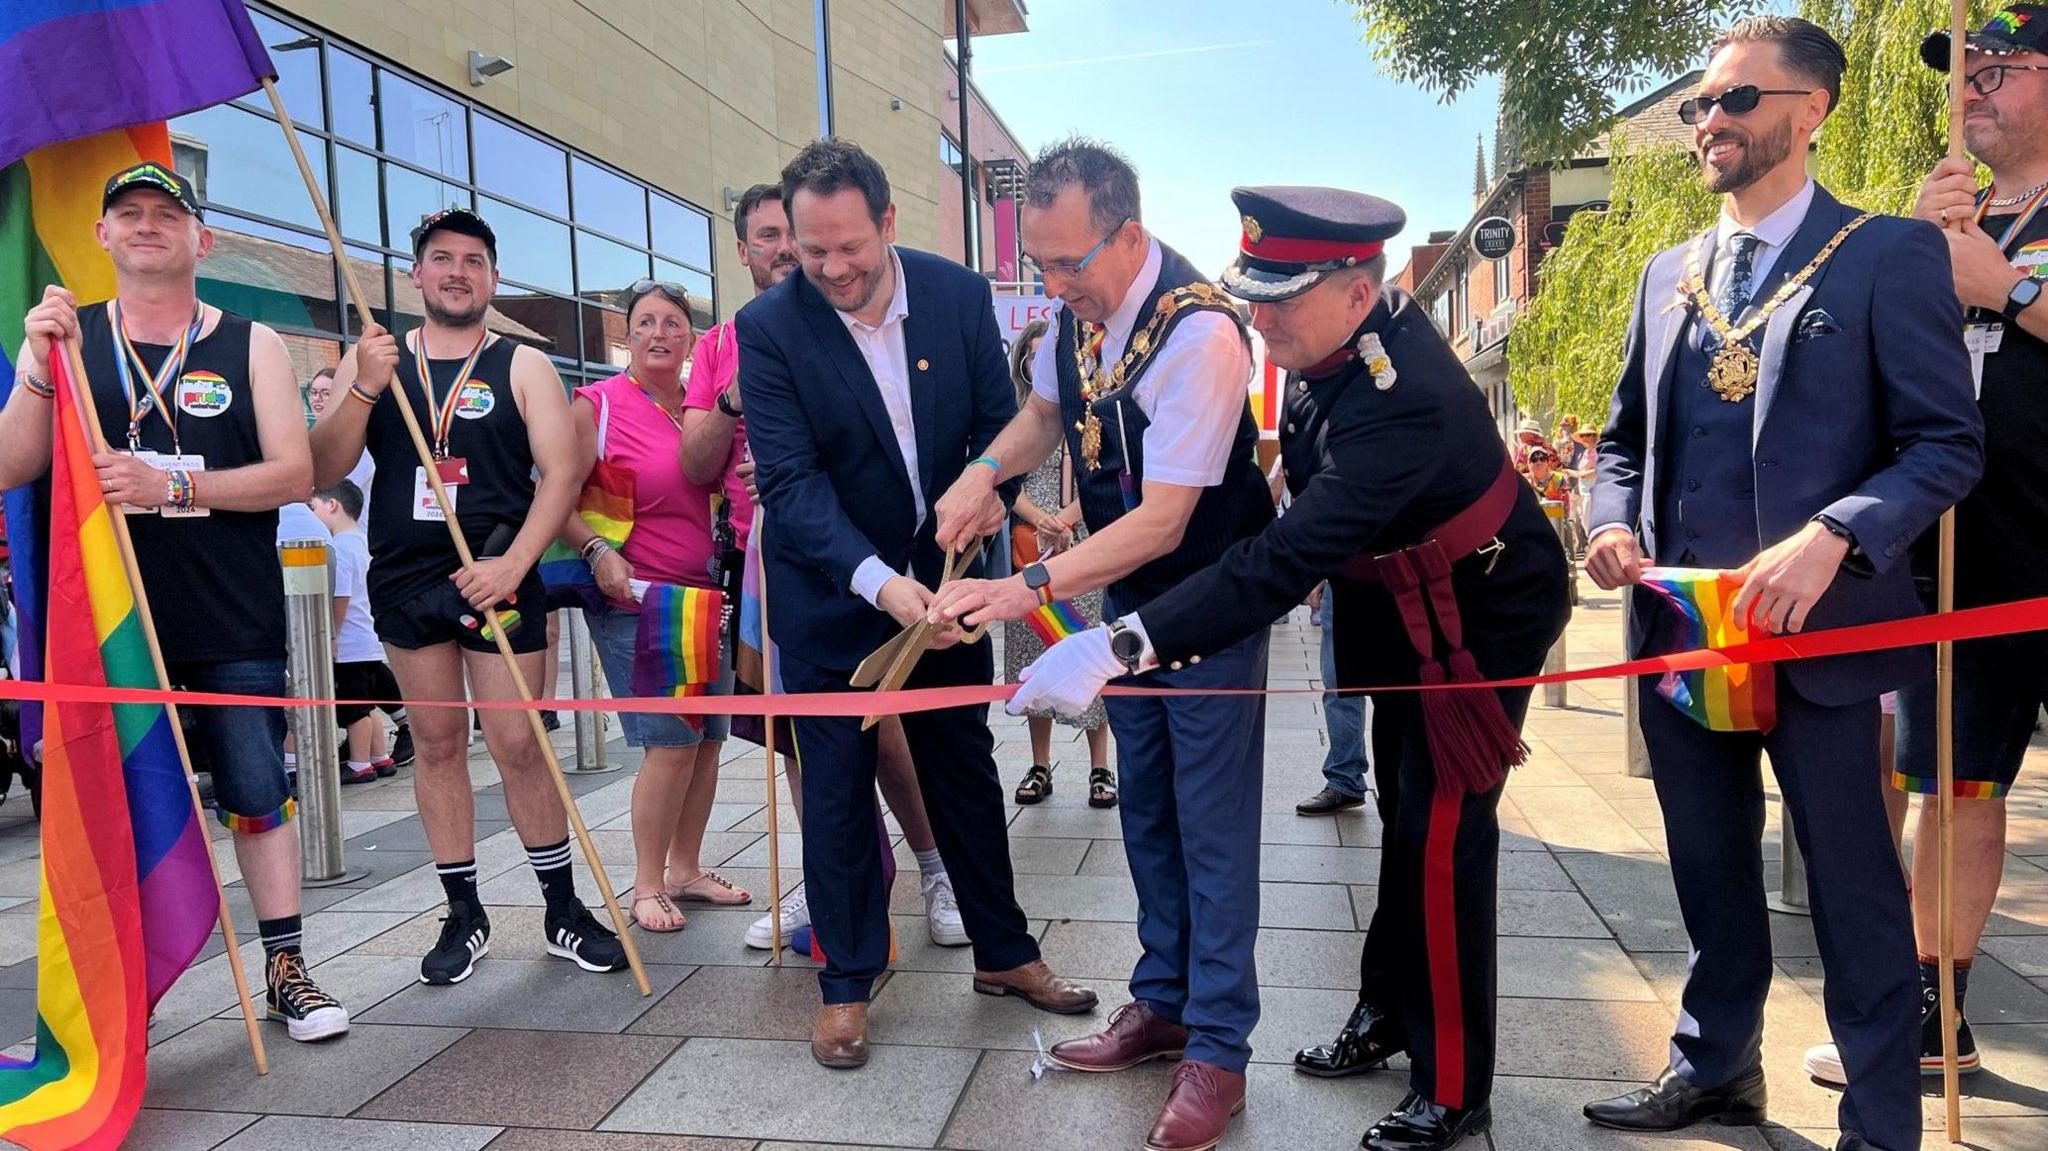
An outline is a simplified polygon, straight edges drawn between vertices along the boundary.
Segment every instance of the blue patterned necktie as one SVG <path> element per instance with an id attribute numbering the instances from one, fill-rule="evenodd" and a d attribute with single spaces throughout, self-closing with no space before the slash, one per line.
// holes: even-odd
<path id="1" fill-rule="evenodd" d="M 1730 240 L 1732 263 L 1716 294 L 1715 305 L 1731 324 L 1736 322 L 1744 310 L 1749 306 L 1754 289 L 1754 257 L 1762 241 L 1750 232 L 1737 232 Z"/>

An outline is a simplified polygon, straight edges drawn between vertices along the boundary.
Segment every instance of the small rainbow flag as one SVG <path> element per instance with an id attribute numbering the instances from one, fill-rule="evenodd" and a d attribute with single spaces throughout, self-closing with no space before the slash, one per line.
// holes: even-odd
<path id="1" fill-rule="evenodd" d="M 145 1091 L 148 1013 L 206 942 L 218 901 L 202 826 L 196 817 L 166 711 L 161 705 L 58 704 L 46 712 L 35 1055 L 29 1061 L 0 1061 L 0 1137 L 33 1150 L 119 1147 L 131 1127 Z M 52 365 L 55 388 L 52 515 L 49 563 L 48 671 L 60 682 L 89 686 L 156 687 L 152 662 L 62 360 Z"/>
<path id="2" fill-rule="evenodd" d="M 1769 732 L 1775 725 L 1775 673 L 1770 666 L 1733 664 L 1681 672 L 1667 672 L 1658 684 L 1658 693 L 1702 726 L 1713 731 Z M 1643 572 L 1642 584 L 1659 594 L 1685 621 L 1671 652 L 1723 647 L 1749 642 L 1751 636 L 1745 623 L 1734 618 L 1733 606 L 1741 584 L 1727 571 L 1672 567 L 1653 567 Z"/>
<path id="3" fill-rule="evenodd" d="M 1041 606 L 1025 617 L 1025 622 L 1047 648 L 1065 638 L 1087 629 L 1089 625 L 1071 600 L 1058 600 Z"/>
<path id="4" fill-rule="evenodd" d="M 579 495 L 578 511 L 587 526 L 616 550 L 622 549 L 634 526 L 635 478 L 631 471 L 600 458 L 596 460 Z M 607 602 L 597 585 L 593 572 L 575 550 L 557 541 L 546 549 L 537 568 L 546 591 L 548 609 L 579 607 L 595 612 L 606 610 Z"/>
<path id="5" fill-rule="evenodd" d="M 720 627 L 724 596 L 719 590 L 650 583 L 641 601 L 630 691 L 637 697 L 687 697 L 707 694 L 722 672 Z"/>

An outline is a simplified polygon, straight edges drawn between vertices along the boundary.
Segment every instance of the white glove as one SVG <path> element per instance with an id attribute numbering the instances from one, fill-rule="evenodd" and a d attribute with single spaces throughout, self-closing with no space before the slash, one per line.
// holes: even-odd
<path id="1" fill-rule="evenodd" d="M 1107 627 L 1097 627 L 1071 636 L 1053 645 L 1019 674 L 1020 688 L 1005 708 L 1011 716 L 1050 709 L 1060 716 L 1072 718 L 1080 716 L 1098 696 L 1106 682 L 1125 674 L 1124 664 L 1111 652 Z"/>

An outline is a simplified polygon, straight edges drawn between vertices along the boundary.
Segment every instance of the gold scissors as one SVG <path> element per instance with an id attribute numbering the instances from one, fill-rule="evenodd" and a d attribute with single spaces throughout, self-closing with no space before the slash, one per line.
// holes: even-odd
<path id="1" fill-rule="evenodd" d="M 933 633 L 941 626 L 920 619 L 873 651 L 856 669 L 850 681 L 854 688 L 876 687 L 879 692 L 892 692 L 901 689 L 930 645 Z M 948 552 L 938 589 L 943 590 L 957 575 L 965 572 L 979 553 L 983 542 L 978 536 L 957 553 Z M 985 623 L 963 631 L 962 642 L 971 644 L 980 640 L 987 632 L 989 624 Z M 883 717 L 872 715 L 863 720 L 861 731 L 871 728 Z"/>

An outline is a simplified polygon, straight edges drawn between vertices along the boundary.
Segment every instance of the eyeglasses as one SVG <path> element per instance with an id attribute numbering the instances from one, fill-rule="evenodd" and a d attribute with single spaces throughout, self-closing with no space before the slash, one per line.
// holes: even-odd
<path id="1" fill-rule="evenodd" d="M 1045 261 L 1032 257 L 1032 262 L 1038 266 L 1043 273 L 1055 275 L 1065 278 L 1072 278 L 1079 275 L 1087 269 L 1111 240 L 1117 236 L 1125 225 L 1132 221 L 1128 216 L 1114 227 L 1078 261 Z"/>
<path id="2" fill-rule="evenodd" d="M 1987 97 L 2000 89 L 2008 72 L 2015 71 L 2037 72 L 2048 71 L 2048 65 L 1993 64 L 1982 68 L 1967 76 L 1966 83 L 1977 95 Z"/>
<path id="3" fill-rule="evenodd" d="M 1746 84 L 1731 87 L 1718 96 L 1702 95 L 1685 100 L 1678 108 L 1679 120 L 1688 125 L 1696 125 L 1705 119 L 1716 106 L 1731 117 L 1744 115 L 1754 110 L 1763 96 L 1780 95 L 1807 95 L 1816 90 L 1766 90 L 1753 85 Z"/>

